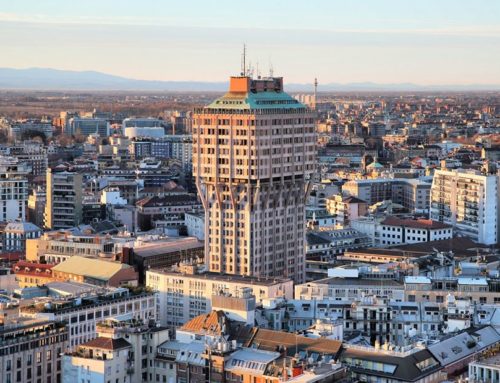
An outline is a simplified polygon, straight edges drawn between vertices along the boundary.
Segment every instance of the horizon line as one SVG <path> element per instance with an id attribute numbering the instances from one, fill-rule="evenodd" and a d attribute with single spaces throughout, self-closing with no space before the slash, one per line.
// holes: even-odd
<path id="1" fill-rule="evenodd" d="M 229 78 L 238 76 L 240 74 L 229 75 L 226 80 L 187 80 L 181 79 L 175 80 L 171 79 L 165 80 L 155 79 L 153 80 L 130 77 L 92 69 L 76 70 L 78 69 L 65 69 L 50 67 L 31 66 L 27 67 L 0 67 L 0 70 L 15 70 L 19 71 L 38 70 L 48 70 L 61 72 L 82 73 L 94 73 L 118 78 L 130 81 L 136 81 L 152 83 L 164 82 L 167 83 L 190 83 L 213 84 L 224 84 L 229 82 Z M 365 80 L 354 82 L 336 82 L 331 80 L 324 82 L 319 81 L 319 85 L 327 86 L 331 85 L 346 86 L 354 85 L 393 86 L 414 86 L 424 88 L 439 88 L 462 87 L 483 87 L 481 88 L 491 87 L 491 89 L 481 89 L 482 91 L 493 90 L 500 90 L 500 83 L 471 83 L 425 84 L 411 81 L 391 82 L 387 82 L 379 83 L 372 80 Z M 289 82 L 284 84 L 293 85 L 313 85 L 314 79 L 310 82 Z M 0 89 L 19 89 L 17 88 L 3 88 L 0 84 Z M 285 76 L 272 76 L 275 77 L 281 77 L 286 78 Z M 270 76 L 261 76 L 264 78 Z M 130 88 L 133 90 L 139 88 Z M 59 87 L 52 90 L 60 89 Z M 33 90 L 38 89 L 33 87 Z"/>

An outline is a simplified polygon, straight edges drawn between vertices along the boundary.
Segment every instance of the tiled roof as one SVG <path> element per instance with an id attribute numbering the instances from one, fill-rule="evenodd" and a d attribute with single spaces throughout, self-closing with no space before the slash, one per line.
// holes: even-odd
<path id="1" fill-rule="evenodd" d="M 216 311 L 214 310 L 209 313 L 200 315 L 192 319 L 182 326 L 179 330 L 187 331 L 200 334 L 199 333 L 215 335 L 223 335 L 226 329 L 229 329 L 229 321 L 223 311 L 220 310 Z"/>
<path id="2" fill-rule="evenodd" d="M 80 346 L 90 348 L 96 348 L 108 350 L 114 350 L 132 347 L 131 344 L 122 338 L 115 339 L 111 338 L 99 337 L 85 343 Z"/>
<path id="3" fill-rule="evenodd" d="M 245 347 L 255 347 L 258 349 L 269 351 L 275 351 L 281 347 L 285 347 L 287 351 L 287 356 L 294 356 L 296 352 L 304 351 L 313 352 L 321 354 L 328 354 L 336 357 L 340 350 L 342 345 L 341 341 L 323 338 L 313 339 L 291 333 L 259 328 L 254 328 L 254 334 L 251 338 L 246 340 Z"/>
<path id="4" fill-rule="evenodd" d="M 12 268 L 15 274 L 24 275 L 34 275 L 32 276 L 38 275 L 51 276 L 51 270 L 54 265 L 45 264 L 37 263 L 33 263 L 22 260 L 14 264 Z"/>

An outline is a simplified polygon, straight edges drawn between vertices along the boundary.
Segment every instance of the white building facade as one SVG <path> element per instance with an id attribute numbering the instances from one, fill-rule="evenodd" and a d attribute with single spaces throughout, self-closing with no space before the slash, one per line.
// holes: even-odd
<path id="1" fill-rule="evenodd" d="M 212 307 L 212 296 L 221 294 L 221 292 L 238 296 L 241 290 L 245 288 L 250 288 L 258 303 L 268 298 L 282 297 L 293 298 L 293 281 L 289 279 L 279 279 L 233 276 L 214 273 L 196 273 L 191 266 L 182 266 L 178 273 L 152 269 L 146 272 L 146 285 L 157 292 L 157 309 L 159 322 L 165 326 L 178 326 L 197 316 L 210 311 Z"/>
<path id="2" fill-rule="evenodd" d="M 437 170 L 434 175 L 432 187 L 430 215 L 431 219 L 449 224 L 454 226 L 457 234 L 468 237 L 476 242 L 488 245 L 496 244 L 499 238 L 498 217 L 500 196 L 499 191 L 499 175 L 486 175 L 475 171 L 453 170 Z"/>

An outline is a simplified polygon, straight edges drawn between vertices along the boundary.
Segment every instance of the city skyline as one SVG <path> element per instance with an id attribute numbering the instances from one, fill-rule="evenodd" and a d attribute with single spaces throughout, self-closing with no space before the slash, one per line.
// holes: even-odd
<path id="1" fill-rule="evenodd" d="M 119 8 L 117 2 L 85 2 L 86 6 L 53 1 L 41 3 L 27 1 L 20 3 L 4 3 L 0 15 L 0 40 L 4 49 L 0 67 L 22 68 L 40 67 L 79 71 L 92 70 L 135 79 L 170 81 L 225 81 L 227 74 L 238 74 L 242 44 L 247 43 L 249 61 L 265 75 L 272 64 L 275 74 L 286 75 L 288 83 L 306 83 L 316 76 L 324 83 L 376 82 L 381 83 L 413 83 L 423 85 L 498 84 L 500 51 L 496 48 L 500 40 L 500 4 L 484 1 L 473 4 L 463 1 L 443 1 L 436 4 L 426 1 L 399 6 L 400 2 L 391 1 L 351 3 L 345 2 L 315 2 L 314 6 L 296 2 L 274 2 L 268 5 L 258 1 L 251 7 L 224 1 L 215 4 L 201 2 L 158 4 L 151 2 L 136 4 L 129 2 Z"/>

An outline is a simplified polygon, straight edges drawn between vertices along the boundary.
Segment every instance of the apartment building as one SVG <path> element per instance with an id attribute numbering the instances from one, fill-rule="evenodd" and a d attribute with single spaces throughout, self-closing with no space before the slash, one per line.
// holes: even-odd
<path id="1" fill-rule="evenodd" d="M 336 194 L 326 199 L 326 208 L 329 213 L 335 216 L 335 221 L 337 225 L 343 226 L 349 226 L 351 220 L 356 219 L 359 217 L 364 216 L 368 213 L 368 204 L 364 201 L 352 196 L 345 197 L 340 194 Z"/>
<path id="2" fill-rule="evenodd" d="M 140 200 L 136 202 L 138 225 L 141 230 L 146 231 L 151 229 L 158 225 L 173 227 L 177 227 L 184 225 L 185 213 L 194 211 L 203 207 L 195 195 L 185 193 L 181 194 L 166 195 L 162 197 L 157 196 L 149 197 Z"/>
<path id="3" fill-rule="evenodd" d="M 231 77 L 229 92 L 209 105 L 195 112 L 193 118 L 193 165 L 197 188 L 206 212 L 206 260 L 210 271 L 237 275 L 292 278 L 298 282 L 304 281 L 305 203 L 309 188 L 309 179 L 315 167 L 315 146 L 314 113 L 283 91 L 283 78 L 253 79 L 247 76 Z"/>
<path id="4" fill-rule="evenodd" d="M 26 252 L 26 239 L 34 239 L 40 237 L 42 233 L 41 229 L 35 225 L 31 223 L 27 222 L 15 221 L 17 222 L 9 222 L 6 226 L 3 233 L 2 238 L 2 250 L 5 252 Z"/>
<path id="5" fill-rule="evenodd" d="M 24 220 L 26 216 L 26 211 L 28 196 L 28 181 L 27 176 L 30 171 L 29 165 L 19 162 L 16 158 L 0 156 L 0 222 L 11 221 L 19 219 Z"/>
<path id="6" fill-rule="evenodd" d="M 230 293 L 237 296 L 242 288 L 251 288 L 258 303 L 264 299 L 282 296 L 292 298 L 293 294 L 293 281 L 289 279 L 241 276 L 204 271 L 194 264 L 182 263 L 177 271 L 169 271 L 158 269 L 151 269 L 146 272 L 146 285 L 158 293 L 157 300 L 159 320 L 161 324 L 170 327 L 182 325 L 191 319 L 212 309 L 212 295 L 217 295 L 221 292 Z"/>
<path id="7" fill-rule="evenodd" d="M 45 190 L 40 187 L 38 187 L 32 191 L 28 198 L 27 209 L 27 221 L 32 223 L 40 228 L 44 228 L 44 215 L 46 200 L 46 194 Z"/>
<path id="8" fill-rule="evenodd" d="M 417 302 L 424 301 L 441 303 L 445 302 L 448 296 L 452 296 L 455 298 L 463 298 L 477 304 L 489 304 L 500 303 L 500 298 L 498 288 L 498 280 L 494 280 L 483 277 L 438 277 L 434 278 L 421 276 L 417 277 L 406 276 L 404 284 L 404 290 L 405 300 L 412 302 Z"/>
<path id="9" fill-rule="evenodd" d="M 31 169 L 30 175 L 34 176 L 33 177 L 45 175 L 47 168 L 48 164 L 47 149 L 42 143 L 34 141 L 24 141 L 21 145 L 12 146 L 8 148 L 9 155 L 13 157 L 18 159 L 18 161 L 22 163 L 26 163 Z"/>
<path id="10" fill-rule="evenodd" d="M 371 246 L 372 242 L 368 236 L 354 229 L 347 228 L 343 229 L 332 230 L 310 231 L 306 233 L 306 281 L 315 280 L 327 277 L 328 270 L 335 262 L 338 256 L 343 254 L 347 251 L 364 248 Z"/>
<path id="11" fill-rule="evenodd" d="M 29 262 L 25 261 L 19 261 L 14 265 L 12 269 L 16 276 L 16 280 L 18 283 L 21 289 L 28 287 L 42 286 L 53 281 L 51 269 L 52 269 L 53 265 Z"/>
<path id="12" fill-rule="evenodd" d="M 348 196 L 352 196 L 367 202 L 370 205 L 380 202 L 390 200 L 403 206 L 411 213 L 428 213 L 430 204 L 430 195 L 431 183 L 423 179 L 384 178 L 378 178 L 376 179 L 365 179 L 348 181 L 342 187 L 342 192 Z"/>
<path id="13" fill-rule="evenodd" d="M 55 230 L 70 228 L 79 225 L 82 221 L 82 191 L 83 187 L 82 174 L 73 171 L 53 169 L 48 168 L 46 178 L 46 201 L 44 219 L 44 225 L 46 229 Z"/>
<path id="14" fill-rule="evenodd" d="M 25 306 L 20 309 L 20 315 L 24 317 L 42 319 L 60 322 L 66 322 L 68 326 L 68 344 L 71 349 L 96 337 L 96 324 L 112 316 L 128 314 L 133 318 L 146 321 L 156 318 L 155 294 L 145 291 L 137 290 L 130 290 L 126 288 L 100 288 L 96 286 L 59 282 L 54 282 L 50 288 L 61 297 L 44 299 L 40 302 Z"/>
<path id="15" fill-rule="evenodd" d="M 330 299 L 333 301 L 342 301 L 340 300 L 352 301 L 362 296 L 374 296 L 378 298 L 391 299 L 395 301 L 402 301 L 404 298 L 404 284 L 395 280 L 389 275 L 380 274 L 379 276 L 365 277 L 357 273 L 351 274 L 346 274 L 346 276 L 336 276 L 323 279 L 302 284 L 295 285 L 294 292 L 295 299 L 304 299 L 311 300 L 316 299 L 320 300 L 325 299 Z"/>
<path id="16" fill-rule="evenodd" d="M 365 234 L 371 238 L 372 242 L 375 247 L 385 247 L 393 245 L 409 244 L 451 239 L 453 236 L 453 227 L 438 221 L 434 221 L 429 219 L 422 219 L 400 218 L 393 216 L 387 216 L 385 217 L 361 217 L 352 221 L 351 226 L 360 232 Z"/>
<path id="17" fill-rule="evenodd" d="M 19 382 L 37 382 L 58 383 L 62 382 L 62 365 L 61 354 L 67 349 L 69 336 L 67 327 L 64 323 L 53 321 L 35 321 L 35 322 L 16 325 L 0 329 L 0 382 L 4 383 Z"/>
<path id="18" fill-rule="evenodd" d="M 500 195 L 499 190 L 500 176 L 496 174 L 483 174 L 477 171 L 453 170 L 437 170 L 434 175 L 432 187 L 430 218 L 454 226 L 457 235 L 466 236 L 481 244 L 492 245 L 499 242 L 499 215 Z"/>
<path id="19" fill-rule="evenodd" d="M 153 363 L 158 347 L 169 339 L 169 333 L 167 329 L 156 325 L 154 321 L 132 320 L 129 314 L 109 318 L 97 324 L 96 329 L 98 337 L 79 346 L 77 351 L 65 355 L 63 360 L 64 370 L 64 381 L 71 382 L 78 382 L 90 376 L 92 382 L 100 382 L 105 383 L 109 381 L 115 382 L 117 378 L 119 382 L 160 382 L 155 380 L 154 367 Z M 86 367 L 81 370 L 81 366 Z"/>
<path id="20" fill-rule="evenodd" d="M 191 135 L 171 135 L 168 139 L 171 143 L 172 158 L 180 161 L 183 170 L 188 172 L 192 172 L 193 162 L 193 139 Z"/>
<path id="21" fill-rule="evenodd" d="M 187 234 L 190 236 L 196 237 L 198 240 L 203 241 L 205 240 L 205 216 L 203 212 L 186 212 L 184 215 L 185 219 L 184 223 L 187 229 Z"/>
<path id="22" fill-rule="evenodd" d="M 91 234 L 87 235 L 81 234 L 72 234 L 68 231 L 59 231 L 57 232 L 46 232 L 39 238 L 26 240 L 26 260 L 33 262 L 42 262 L 52 264 L 56 264 L 64 261 L 75 255 L 99 258 L 111 258 L 117 254 L 118 250 L 118 240 L 105 235 L 99 235 Z M 122 239 L 125 243 L 126 238 Z"/>
<path id="23" fill-rule="evenodd" d="M 98 337 L 94 339 L 79 345 L 76 351 L 64 355 L 63 360 L 63 383 L 84 382 L 91 383 L 124 382 L 131 382 L 129 377 L 133 369 L 130 359 L 132 354 L 132 345 L 123 338 L 116 339 L 103 337 Z"/>

